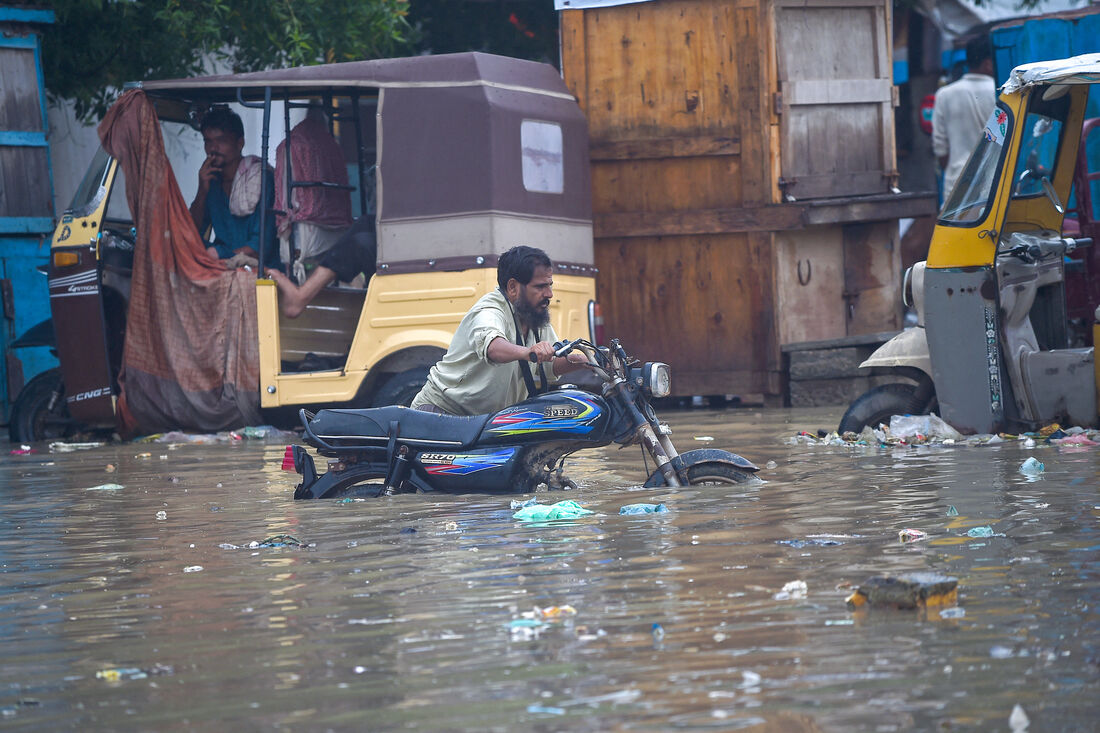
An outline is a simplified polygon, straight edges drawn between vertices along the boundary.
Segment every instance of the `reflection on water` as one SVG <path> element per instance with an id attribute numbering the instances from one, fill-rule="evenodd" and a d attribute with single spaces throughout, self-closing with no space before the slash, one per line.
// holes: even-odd
<path id="1" fill-rule="evenodd" d="M 599 514 L 550 526 L 526 527 L 512 520 L 508 496 L 407 496 L 353 503 L 292 502 L 293 475 L 280 471 L 282 446 L 239 445 L 163 447 L 112 446 L 79 453 L 14 456 L 4 459 L 1 622 L 4 645 L 0 702 L 6 727 L 36 729 L 224 730 L 232 727 L 300 729 L 592 730 L 627 729 L 875 730 L 1004 729 L 1014 705 L 1021 704 L 1036 730 L 1083 730 L 1095 726 L 1099 681 L 1097 451 L 1050 447 L 904 448 L 791 447 L 782 440 L 798 430 L 836 425 L 833 412 L 730 410 L 668 414 L 679 447 L 728 447 L 764 467 L 767 484 L 646 490 L 639 451 L 609 448 L 577 457 L 568 466 L 582 488 L 541 499 L 573 498 Z M 962 618 L 879 611 L 856 615 L 845 608 L 846 586 L 877 573 L 931 570 L 959 577 Z M 534 608 L 567 604 L 578 612 L 517 635 L 508 626 Z M 619 506 L 644 501 L 668 504 L 667 515 L 618 516 Z M 97 678 L 97 671 L 130 668 L 171 673 L 114 681 Z M 247 547 L 277 533 L 302 538 L 309 547 Z M 1047 465 L 1041 480 L 1029 482 L 1017 468 L 1032 453 Z M 928 541 L 902 544 L 896 533 L 907 526 L 929 532 Z M 807 596 L 776 599 L 784 583 L 805 580 Z M 966 529 L 987 524 L 1003 536 L 969 539 Z M 85 490 L 108 481 L 124 485 L 121 490 Z M 798 542 L 826 536 L 839 544 Z"/>

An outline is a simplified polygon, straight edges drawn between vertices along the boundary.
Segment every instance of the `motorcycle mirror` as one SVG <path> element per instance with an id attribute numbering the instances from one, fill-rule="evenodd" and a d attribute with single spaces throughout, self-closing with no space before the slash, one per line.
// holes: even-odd
<path id="1" fill-rule="evenodd" d="M 1065 209 L 1049 177 L 1043 176 L 1040 180 L 1041 185 L 1044 192 L 1054 207 L 1058 214 L 1065 214 Z"/>

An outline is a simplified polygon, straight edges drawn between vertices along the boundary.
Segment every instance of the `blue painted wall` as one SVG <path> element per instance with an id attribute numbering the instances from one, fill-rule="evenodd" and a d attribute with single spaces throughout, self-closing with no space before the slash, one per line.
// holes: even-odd
<path id="1" fill-rule="evenodd" d="M 37 216 L 4 216 L 0 211 L 0 277 L 11 281 L 13 309 L 0 317 L 0 349 L 7 358 L 9 352 L 20 360 L 25 381 L 58 363 L 47 347 L 41 347 L 10 350 L 7 345 L 29 328 L 50 317 L 46 277 L 36 268 L 47 263 L 51 236 L 54 228 L 52 172 L 48 163 L 46 97 L 42 72 L 40 39 L 35 31 L 43 25 L 55 22 L 53 12 L 49 10 L 0 5 L 0 29 L 15 29 L 11 34 L 0 33 L 0 48 L 34 54 L 34 78 L 25 81 L 37 88 L 41 122 L 37 129 L 0 129 L 0 147 L 40 147 L 47 150 L 46 175 L 51 177 L 49 188 L 49 200 L 36 207 Z M 8 358 L 0 359 L 0 415 L 6 423 L 15 394 L 9 394 Z"/>

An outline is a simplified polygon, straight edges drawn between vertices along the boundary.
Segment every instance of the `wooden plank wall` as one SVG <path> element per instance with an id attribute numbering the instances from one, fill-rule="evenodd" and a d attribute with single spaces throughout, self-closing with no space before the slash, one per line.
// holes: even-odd
<path id="1" fill-rule="evenodd" d="M 782 391 L 776 321 L 771 228 L 787 214 L 776 207 L 774 132 L 770 107 L 772 36 L 769 8 L 756 0 L 661 0 L 657 2 L 561 12 L 563 75 L 587 116 L 590 130 L 598 289 L 608 335 L 621 338 L 631 354 L 672 364 L 676 394 L 778 394 Z"/>
<path id="2" fill-rule="evenodd" d="M 896 178 L 893 121 L 893 91 L 890 40 L 889 3 L 882 0 L 775 0 L 778 73 L 782 104 L 783 176 L 788 183 L 787 192 L 799 199 L 867 194 L 885 192 Z"/>
<path id="3" fill-rule="evenodd" d="M 0 217 L 49 217 L 52 213 L 52 194 L 50 185 L 47 148 L 13 144 L 0 147 Z M 0 131 L 27 132 L 40 132 L 43 127 L 37 71 L 33 46 L 32 47 L 0 48 Z"/>

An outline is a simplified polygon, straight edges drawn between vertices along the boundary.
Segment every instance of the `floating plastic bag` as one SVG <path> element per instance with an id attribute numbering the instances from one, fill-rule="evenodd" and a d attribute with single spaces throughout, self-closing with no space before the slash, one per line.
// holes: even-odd
<path id="1" fill-rule="evenodd" d="M 667 513 L 669 510 L 664 503 L 656 504 L 642 503 L 623 505 L 619 511 L 619 515 L 635 515 L 644 514 Z"/>
<path id="2" fill-rule="evenodd" d="M 108 483 L 86 488 L 85 490 L 91 491 L 100 490 L 109 491 L 120 490 L 124 488 L 124 486 L 116 483 Z"/>
<path id="3" fill-rule="evenodd" d="M 1045 468 L 1044 464 L 1033 457 L 1030 457 L 1024 461 L 1019 470 L 1023 474 L 1029 476 L 1035 476 L 1044 472 Z"/>
<path id="4" fill-rule="evenodd" d="M 773 594 L 774 600 L 785 600 L 802 599 L 806 597 L 808 590 L 806 582 L 802 580 L 795 580 L 785 584 L 780 592 Z"/>
<path id="5" fill-rule="evenodd" d="M 925 438 L 934 438 L 942 440 L 950 439 L 955 441 L 964 440 L 962 435 L 936 415 L 908 415 L 904 416 L 895 415 L 890 418 L 890 435 L 896 438 L 914 438 L 918 436 Z"/>
<path id="6" fill-rule="evenodd" d="M 533 504 L 522 508 L 513 514 L 513 518 L 522 521 L 547 521 L 576 518 L 593 513 L 572 500 L 564 500 L 552 505 Z"/>

